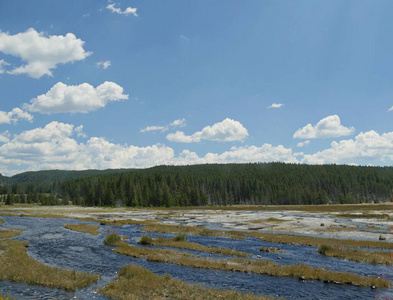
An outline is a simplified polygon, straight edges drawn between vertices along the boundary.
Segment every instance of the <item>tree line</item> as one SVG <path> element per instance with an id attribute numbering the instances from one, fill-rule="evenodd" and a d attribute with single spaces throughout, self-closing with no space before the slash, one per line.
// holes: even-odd
<path id="1" fill-rule="evenodd" d="M 55 204 L 72 204 L 88 206 L 124 206 L 137 207 L 223 205 L 246 204 L 273 205 L 305 204 L 352 203 L 391 201 L 393 193 L 393 167 L 373 167 L 338 165 L 310 165 L 275 163 L 251 163 L 249 164 L 213 164 L 186 166 L 162 166 L 141 170 L 135 170 L 128 172 L 105 174 L 63 181 L 55 180 L 49 182 L 3 185 L 0 189 L 0 193 L 6 201 L 9 195 L 14 195 L 13 202 Z"/>

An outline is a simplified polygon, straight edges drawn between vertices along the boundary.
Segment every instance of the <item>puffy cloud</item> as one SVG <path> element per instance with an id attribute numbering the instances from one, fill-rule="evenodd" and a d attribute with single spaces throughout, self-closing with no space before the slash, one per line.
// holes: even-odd
<path id="1" fill-rule="evenodd" d="M 178 119 L 173 121 L 170 125 L 170 126 L 175 127 L 182 127 L 186 126 L 186 119 L 182 118 L 183 119 Z"/>
<path id="2" fill-rule="evenodd" d="M 292 149 L 286 148 L 282 145 L 276 146 L 269 144 L 264 144 L 260 147 L 256 146 L 232 147 L 231 149 L 220 154 L 216 153 L 207 153 L 204 157 L 200 157 L 194 152 L 187 150 L 183 150 L 181 154 L 174 161 L 175 164 L 192 164 L 215 163 L 231 163 L 254 162 L 269 162 L 276 161 L 292 163 L 297 163 L 298 159 L 296 158 L 297 154 L 292 152 Z"/>
<path id="3" fill-rule="evenodd" d="M 110 4 L 106 7 L 106 8 L 112 12 L 113 13 L 115 13 L 128 16 L 129 15 L 131 14 L 135 16 L 135 17 L 139 16 L 137 14 L 137 8 L 127 7 L 123 12 L 120 8 L 116 8 L 114 3 Z"/>
<path id="4" fill-rule="evenodd" d="M 6 134 L 1 134 L 0 139 L 3 143 L 0 147 L 0 168 L 1 172 L 15 173 L 28 170 L 53 169 L 92 169 L 148 167 L 154 165 L 168 163 L 173 159 L 174 155 L 173 149 L 162 145 L 156 145 L 144 147 L 131 146 L 115 144 L 109 142 L 103 138 L 95 137 L 90 138 L 86 143 L 79 143 L 72 137 L 81 133 L 83 126 L 76 127 L 73 125 L 54 121 L 41 128 L 37 128 L 23 132 L 9 139 Z"/>
<path id="5" fill-rule="evenodd" d="M 8 131 L 4 131 L 6 132 L 0 133 L 0 143 L 5 143 L 9 141 L 10 133 Z"/>
<path id="6" fill-rule="evenodd" d="M 346 136 L 351 134 L 355 131 L 354 127 L 346 127 L 341 125 L 341 121 L 338 115 L 332 115 L 327 117 L 320 120 L 315 126 L 308 124 L 302 128 L 299 129 L 294 133 L 293 138 L 309 139 L 320 138 L 328 138 Z"/>
<path id="7" fill-rule="evenodd" d="M 249 162 L 261 162 L 274 161 L 297 162 L 296 154 L 292 153 L 292 150 L 281 146 L 274 146 L 267 144 L 260 146 L 234 147 L 223 153 L 209 153 L 202 157 L 186 149 L 176 156 L 172 148 L 159 144 L 143 147 L 111 143 L 102 137 L 92 137 L 85 142 L 78 143 L 74 138 L 82 131 L 83 127 L 54 121 L 45 126 L 26 131 L 16 135 L 11 138 L 7 132 L 0 134 L 0 172 L 9 174 L 13 174 L 29 170 L 56 169 L 72 169 L 76 170 L 87 169 L 130 168 L 144 168 L 162 164 L 177 165 L 204 163 Z"/>
<path id="8" fill-rule="evenodd" d="M 393 111 L 393 106 L 388 110 L 389 111 Z"/>
<path id="9" fill-rule="evenodd" d="M 221 122 L 216 123 L 212 126 L 205 126 L 202 130 L 195 133 L 190 136 L 185 135 L 183 131 L 178 131 L 175 133 L 168 134 L 166 137 L 169 141 L 186 143 L 197 142 L 204 140 L 223 142 L 242 141 L 248 136 L 248 131 L 240 122 L 227 118 Z"/>
<path id="10" fill-rule="evenodd" d="M 7 73 L 16 75 L 25 74 L 33 78 L 39 78 L 45 75 L 52 76 L 52 69 L 56 68 L 58 64 L 63 64 L 82 60 L 89 56 L 92 52 L 86 52 L 83 47 L 85 42 L 76 38 L 75 34 L 69 33 L 64 36 L 60 35 L 45 36 L 43 32 L 39 33 L 35 29 L 31 28 L 24 32 L 13 35 L 0 31 L 0 52 L 20 58 L 27 64 L 17 67 Z"/>
<path id="11" fill-rule="evenodd" d="M 271 105 L 267 107 L 268 109 L 273 108 L 280 108 L 285 105 L 281 103 L 272 103 Z"/>
<path id="12" fill-rule="evenodd" d="M 5 71 L 4 67 L 7 66 L 11 65 L 10 64 L 1 59 L 0 62 L 0 74 L 4 73 Z"/>
<path id="13" fill-rule="evenodd" d="M 303 147 L 308 145 L 309 143 L 310 145 L 310 141 L 309 140 L 305 140 L 307 141 L 304 141 L 297 143 L 297 147 Z"/>
<path id="14" fill-rule="evenodd" d="M 83 125 L 78 125 L 80 126 L 75 127 L 75 131 L 78 137 L 81 137 L 86 138 L 87 136 L 83 131 Z"/>
<path id="15" fill-rule="evenodd" d="M 99 61 L 101 62 L 97 62 L 96 65 L 99 68 L 101 68 L 105 70 L 106 69 L 111 65 L 111 62 L 109 61 Z"/>
<path id="16" fill-rule="evenodd" d="M 362 162 L 366 164 L 372 164 L 376 162 L 379 164 L 393 160 L 393 132 L 384 133 L 380 136 L 376 131 L 372 130 L 364 133 L 362 132 L 353 139 L 343 140 L 339 142 L 331 142 L 331 148 L 320 151 L 314 154 L 304 155 L 302 162 L 312 164 L 338 163 L 353 164 L 357 162 Z"/>
<path id="17" fill-rule="evenodd" d="M 33 121 L 33 116 L 30 114 L 24 111 L 19 108 L 15 108 L 11 110 L 13 111 L 8 112 L 0 111 L 0 124 L 12 124 L 10 123 L 16 124 L 19 119 L 23 119 L 28 121 L 31 122 Z"/>
<path id="18" fill-rule="evenodd" d="M 123 88 L 115 83 L 107 81 L 95 88 L 87 82 L 77 86 L 69 86 L 61 82 L 56 83 L 46 94 L 39 95 L 37 98 L 32 99 L 29 104 L 25 104 L 25 108 L 33 112 L 37 112 L 45 114 L 58 113 L 86 113 L 106 106 L 108 102 L 117 101 L 128 99 L 128 95 L 123 94 Z"/>
<path id="19" fill-rule="evenodd" d="M 141 134 L 142 133 L 153 131 L 159 131 L 164 132 L 168 130 L 168 128 L 163 126 L 148 126 L 140 130 Z"/>

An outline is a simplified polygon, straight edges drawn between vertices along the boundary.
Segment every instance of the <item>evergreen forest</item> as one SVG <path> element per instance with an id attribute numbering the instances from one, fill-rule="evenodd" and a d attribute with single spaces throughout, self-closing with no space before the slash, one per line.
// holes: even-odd
<path id="1" fill-rule="evenodd" d="M 276 163 L 251 163 L 249 164 L 212 164 L 185 166 L 159 166 L 147 169 L 71 171 L 50 171 L 30 172 L 9 177 L 0 176 L 0 200 L 7 204 L 20 203 L 35 203 L 45 205 L 71 204 L 86 206 L 108 206 L 155 207 L 251 204 L 266 205 L 329 204 L 342 204 L 393 201 L 393 167 L 376 167 L 337 165 L 311 165 Z"/>

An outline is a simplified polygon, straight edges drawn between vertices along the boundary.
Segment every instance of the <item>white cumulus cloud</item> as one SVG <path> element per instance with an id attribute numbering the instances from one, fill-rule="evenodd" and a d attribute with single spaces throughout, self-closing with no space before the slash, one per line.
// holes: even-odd
<path id="1" fill-rule="evenodd" d="M 353 139 L 343 140 L 339 142 L 335 141 L 331 143 L 331 148 L 326 149 L 310 155 L 305 155 L 302 162 L 312 164 L 327 164 L 325 163 L 353 164 L 358 161 L 367 164 L 372 164 L 376 162 L 380 164 L 390 161 L 393 161 L 393 132 L 391 132 L 380 134 L 373 130 L 366 132 L 362 132 Z"/>
<path id="2" fill-rule="evenodd" d="M 85 42 L 78 38 L 72 33 L 68 33 L 64 36 L 60 35 L 55 35 L 47 36 L 41 32 L 37 32 L 35 29 L 31 28 L 26 31 L 13 35 L 0 31 L 0 52 L 20 58 L 25 64 L 13 69 L 7 73 L 16 75 L 25 74 L 33 78 L 39 78 L 45 75 L 52 76 L 52 70 L 56 68 L 58 64 L 64 64 L 77 61 L 82 60 L 91 55 L 91 52 L 86 52 L 83 47 Z"/>
<path id="3" fill-rule="evenodd" d="M 85 142 L 77 142 L 75 138 L 82 132 L 83 127 L 54 121 L 45 126 L 22 132 L 11 137 L 7 131 L 0 135 L 0 173 L 13 174 L 29 170 L 56 169 L 65 169 L 70 170 L 120 168 L 145 168 L 163 164 L 172 165 L 179 165 L 205 163 L 250 162 L 265 162 L 272 161 L 299 162 L 291 149 L 280 146 L 274 146 L 267 144 L 260 146 L 233 147 L 228 151 L 221 153 L 209 153 L 204 156 L 200 157 L 194 152 L 185 150 L 176 156 L 172 148 L 159 144 L 142 147 L 132 145 L 112 143 L 102 137 L 91 137 Z"/>
<path id="4" fill-rule="evenodd" d="M 264 144 L 260 147 L 256 146 L 233 147 L 228 151 L 221 153 L 207 153 L 204 157 L 200 157 L 194 152 L 187 150 L 183 150 L 178 157 L 174 160 L 174 164 L 182 164 L 180 165 L 193 164 L 218 163 L 234 163 L 257 162 L 270 162 L 277 161 L 291 163 L 298 163 L 297 154 L 292 152 L 292 149 L 286 148 L 282 145 L 276 146 L 269 144 Z"/>
<path id="5" fill-rule="evenodd" d="M 393 111 L 393 106 L 388 110 L 389 111 Z"/>
<path id="6" fill-rule="evenodd" d="M 115 13 L 128 16 L 129 15 L 131 14 L 135 16 L 135 17 L 139 16 L 137 14 L 137 8 L 128 7 L 123 11 L 119 8 L 115 7 L 115 4 L 113 3 L 111 4 L 109 4 L 106 8 L 112 12 L 113 13 Z"/>
<path id="7" fill-rule="evenodd" d="M 170 125 L 170 126 L 175 127 L 182 127 L 186 126 L 186 119 L 184 118 L 180 119 L 177 119 L 173 121 Z"/>
<path id="8" fill-rule="evenodd" d="M 60 113 L 86 113 L 106 106 L 110 102 L 124 100 L 128 99 L 128 95 L 123 94 L 123 88 L 116 83 L 107 81 L 95 88 L 91 84 L 85 83 L 75 86 L 69 85 L 59 82 L 52 87 L 46 94 L 42 94 L 31 100 L 29 104 L 25 104 L 25 108 L 32 112 L 37 112 L 45 114 Z"/>
<path id="9" fill-rule="evenodd" d="M 341 121 L 338 115 L 332 115 L 322 119 L 314 126 L 312 124 L 308 124 L 302 128 L 299 129 L 294 133 L 293 138 L 309 139 L 320 138 L 331 138 L 336 137 L 347 136 L 353 134 L 355 130 L 354 127 L 346 127 L 341 125 Z"/>
<path id="10" fill-rule="evenodd" d="M 297 147 L 303 147 L 308 145 L 309 143 L 310 145 L 310 141 L 309 140 L 305 140 L 307 141 L 304 141 L 297 143 Z"/>
<path id="11" fill-rule="evenodd" d="M 281 103 L 272 103 L 271 105 L 267 107 L 268 109 L 273 108 L 280 108 L 285 105 Z"/>
<path id="12" fill-rule="evenodd" d="M 101 62 L 97 62 L 96 65 L 99 68 L 101 68 L 105 70 L 106 69 L 111 65 L 111 62 L 109 61 L 99 61 Z"/>
<path id="13" fill-rule="evenodd" d="M 16 124 L 19 119 L 23 119 L 28 121 L 31 122 L 33 121 L 33 116 L 27 112 L 26 112 L 19 108 L 15 108 L 10 111 L 11 112 L 0 111 L 0 124 Z"/>
<path id="14" fill-rule="evenodd" d="M 248 135 L 248 131 L 240 122 L 227 118 L 226 119 L 211 126 L 206 126 L 200 131 L 188 136 L 183 133 L 185 132 L 179 131 L 167 135 L 166 139 L 173 142 L 180 142 L 184 143 L 199 142 L 203 140 L 222 142 L 243 141 Z"/>

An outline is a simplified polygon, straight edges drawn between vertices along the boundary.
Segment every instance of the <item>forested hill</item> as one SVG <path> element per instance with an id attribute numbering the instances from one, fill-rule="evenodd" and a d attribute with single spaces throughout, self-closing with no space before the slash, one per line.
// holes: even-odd
<path id="1" fill-rule="evenodd" d="M 11 177 L 7 177 L 0 174 L 0 184 L 32 183 L 42 183 L 44 182 L 48 183 L 52 183 L 56 181 L 62 182 L 68 180 L 76 179 L 86 177 L 109 174 L 128 172 L 131 172 L 135 169 L 109 169 L 105 170 L 85 170 L 81 171 L 59 170 L 54 170 L 34 171 L 26 172 L 15 175 Z"/>
<path id="2" fill-rule="evenodd" d="M 314 204 L 337 203 L 355 203 L 375 201 L 388 201 L 392 200 L 393 180 L 393 167 L 365 167 L 334 165 L 324 165 L 320 166 L 277 163 L 261 163 L 256 164 L 195 165 L 191 166 L 162 166 L 128 173 L 116 174 L 79 179 L 65 182 L 61 186 L 61 195 L 79 204 L 91 205 L 162 206 L 180 206 L 213 204 L 218 205 L 245 204 Z"/>
<path id="3" fill-rule="evenodd" d="M 252 164 L 224 164 L 181 166 L 162 166 L 146 169 L 96 171 L 92 170 L 79 172 L 73 171 L 49 171 L 25 173 L 15 176 L 21 181 L 3 186 L 1 192 L 9 203 L 21 202 L 49 204 L 68 203 L 92 206 L 114 206 L 118 205 L 135 206 L 194 206 L 210 204 L 217 205 L 246 204 L 315 204 L 338 203 L 355 203 L 375 201 L 391 201 L 393 196 L 393 167 L 368 167 L 337 165 L 307 165 L 276 163 L 256 163 Z M 35 177 L 35 183 L 25 183 Z M 73 180 L 67 180 L 69 175 Z"/>

